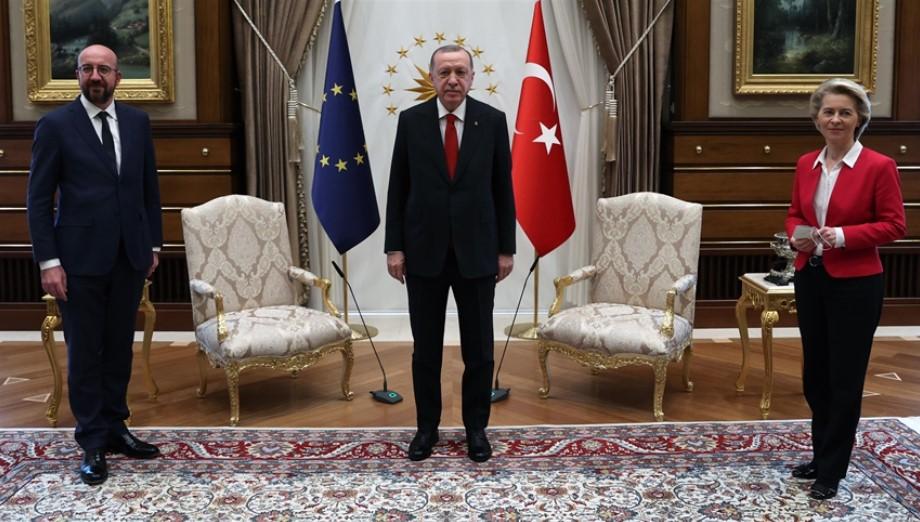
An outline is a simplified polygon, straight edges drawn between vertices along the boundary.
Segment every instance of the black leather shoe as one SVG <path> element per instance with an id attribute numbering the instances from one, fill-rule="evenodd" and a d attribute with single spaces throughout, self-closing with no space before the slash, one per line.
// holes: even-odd
<path id="1" fill-rule="evenodd" d="M 795 478 L 800 479 L 804 479 L 813 480 L 817 478 L 817 467 L 814 461 L 799 465 L 794 467 L 791 474 Z"/>
<path id="2" fill-rule="evenodd" d="M 159 450 L 156 446 L 140 440 L 129 432 L 111 438 L 107 450 L 112 453 L 121 453 L 128 457 L 139 459 L 150 459 L 158 457 L 160 454 Z"/>
<path id="3" fill-rule="evenodd" d="M 80 477 L 83 482 L 89 485 L 99 485 L 106 481 L 108 475 L 104 449 L 85 450 L 83 459 L 79 469 Z"/>
<path id="4" fill-rule="evenodd" d="M 424 431 L 418 430 L 410 443 L 408 451 L 408 456 L 410 460 L 415 461 L 425 460 L 431 456 L 433 450 L 433 446 L 439 441 L 438 431 Z"/>
<path id="5" fill-rule="evenodd" d="M 838 481 L 828 482 L 817 480 L 811 487 L 809 495 L 812 499 L 819 500 L 826 500 L 835 497 L 837 493 Z"/>
<path id="6" fill-rule="evenodd" d="M 484 462 L 490 459 L 492 455 L 492 449 L 484 430 L 474 430 L 467 433 L 468 457 L 475 462 Z"/>

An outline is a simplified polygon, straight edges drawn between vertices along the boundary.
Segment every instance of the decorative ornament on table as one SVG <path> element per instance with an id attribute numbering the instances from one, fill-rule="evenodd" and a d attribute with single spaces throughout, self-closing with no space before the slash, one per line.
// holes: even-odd
<path id="1" fill-rule="evenodd" d="M 794 261 L 796 253 L 791 246 L 787 235 L 784 231 L 774 234 L 774 240 L 769 244 L 777 256 L 772 266 L 768 275 L 765 280 L 774 284 L 783 286 L 788 285 L 794 276 Z"/>

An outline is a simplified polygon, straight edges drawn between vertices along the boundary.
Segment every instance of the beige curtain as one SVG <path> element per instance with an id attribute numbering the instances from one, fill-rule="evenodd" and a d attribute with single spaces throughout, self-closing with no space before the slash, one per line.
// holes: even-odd
<path id="1" fill-rule="evenodd" d="M 673 1 L 658 21 L 653 31 L 630 59 L 616 78 L 615 89 L 618 105 L 617 160 L 606 164 L 604 193 L 607 197 L 642 191 L 658 192 L 660 182 L 661 121 L 664 104 L 663 95 L 669 61 L 673 21 Z M 601 54 L 610 73 L 615 70 L 667 0 L 583 0 L 586 13 Z"/>
<path id="2" fill-rule="evenodd" d="M 235 50 L 242 101 L 245 142 L 246 170 L 246 193 L 271 201 L 281 202 L 285 205 L 295 264 L 307 263 L 307 257 L 302 255 L 307 252 L 305 227 L 304 192 L 299 172 L 299 152 L 291 149 L 299 145 L 297 137 L 289 134 L 289 129 L 297 129 L 296 125 L 289 126 L 288 113 L 289 83 L 283 72 L 237 7 L 233 5 L 233 22 Z M 295 78 L 325 10 L 325 0 L 236 0 L 266 40 L 291 76 Z"/>

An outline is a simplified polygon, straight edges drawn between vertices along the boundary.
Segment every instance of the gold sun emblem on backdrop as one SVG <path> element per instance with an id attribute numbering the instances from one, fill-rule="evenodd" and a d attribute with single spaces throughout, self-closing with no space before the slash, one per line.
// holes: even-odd
<path id="1" fill-rule="evenodd" d="M 458 34 L 452 40 L 442 32 L 437 32 L 429 39 L 423 34 L 413 35 L 408 43 L 402 45 L 389 56 L 395 56 L 395 63 L 385 63 L 385 78 L 380 87 L 383 95 L 387 97 L 386 111 L 390 117 L 398 115 L 400 101 L 394 98 L 401 92 L 415 93 L 414 101 L 427 101 L 436 96 L 436 92 L 430 79 L 427 67 L 431 52 L 446 41 L 451 41 L 469 51 L 474 56 L 474 67 L 482 74 L 489 76 L 496 72 L 494 63 L 485 63 L 487 52 L 479 46 L 470 44 L 465 36 Z M 483 89 L 490 96 L 499 95 L 499 82 L 490 81 Z M 408 85 L 398 77 L 400 71 L 408 71 L 408 75 L 413 83 Z"/>

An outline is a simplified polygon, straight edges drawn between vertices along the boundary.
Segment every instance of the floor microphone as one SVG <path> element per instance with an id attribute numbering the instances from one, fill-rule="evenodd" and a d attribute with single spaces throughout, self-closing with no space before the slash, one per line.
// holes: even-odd
<path id="1" fill-rule="evenodd" d="M 368 339 L 374 353 L 383 376 L 383 389 L 369 392 L 375 400 L 389 404 L 395 404 L 400 402 L 404 399 L 399 393 L 388 389 L 387 384 L 387 379 L 383 364 L 376 349 L 372 338 L 368 335 Z M 344 273 L 333 259 L 332 264 L 347 286 L 366 332 L 368 329 L 356 297 L 354 292 Z"/>
<path id="2" fill-rule="evenodd" d="M 501 388 L 499 384 L 499 376 L 513 329 L 527 284 L 538 263 L 540 257 L 536 256 L 530 268 L 524 282 L 521 292 L 512 320 L 511 324 L 507 331 L 507 335 L 499 365 L 496 371 L 495 376 L 494 386 L 491 392 L 491 403 L 499 402 L 508 398 L 510 394 L 510 388 Z"/>

